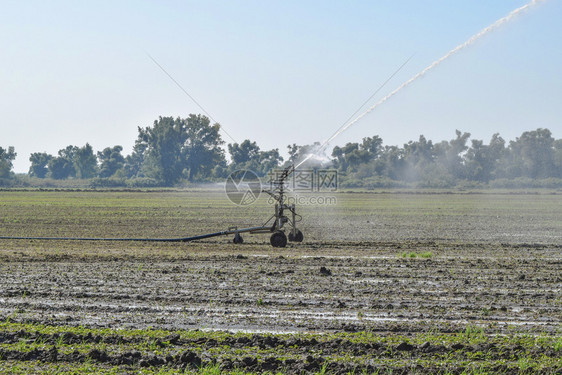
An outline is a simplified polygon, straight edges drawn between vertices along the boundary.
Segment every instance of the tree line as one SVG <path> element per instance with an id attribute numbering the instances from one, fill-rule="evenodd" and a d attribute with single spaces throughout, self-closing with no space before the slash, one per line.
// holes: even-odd
<path id="1" fill-rule="evenodd" d="M 471 134 L 457 130 L 455 138 L 435 144 L 420 134 L 418 141 L 411 141 L 401 146 L 383 146 L 382 139 L 377 136 L 364 138 L 361 143 L 349 143 L 342 147 L 335 146 L 332 153 L 336 167 L 343 172 L 345 182 L 350 186 L 376 187 L 386 185 L 396 185 L 394 182 L 424 187 L 448 187 L 460 184 L 504 187 L 531 186 L 562 187 L 562 139 L 554 139 L 550 130 L 541 128 L 525 132 L 514 140 L 508 143 L 497 133 L 493 135 L 488 144 L 476 139 L 469 140 Z M 543 180 L 543 184 L 532 183 Z"/>
<path id="2" fill-rule="evenodd" d="M 92 186 L 173 186 L 183 181 L 200 182 L 221 180 L 236 169 L 249 169 L 264 177 L 270 170 L 298 162 L 318 148 L 320 143 L 309 145 L 287 145 L 289 160 L 284 160 L 278 149 L 263 151 L 255 141 L 245 140 L 239 144 L 232 143 L 223 148 L 224 143 L 219 132 L 220 124 L 212 124 L 206 116 L 191 114 L 187 118 L 159 117 L 151 126 L 138 128 L 138 135 L 131 153 L 125 156 L 121 145 L 104 148 L 96 153 L 89 143 L 81 147 L 70 145 L 53 155 L 43 152 L 32 153 L 29 158 L 31 164 L 28 174 L 30 178 L 63 180 L 72 179 L 90 179 Z M 305 163 L 302 168 L 336 168 L 341 186 L 373 188 L 378 187 L 403 186 L 447 187 L 469 182 L 484 185 L 509 185 L 508 181 L 526 181 L 547 180 L 558 187 L 562 186 L 562 139 L 555 140 L 548 129 L 539 128 L 522 134 L 513 141 L 507 142 L 498 134 L 494 134 L 487 144 L 480 140 L 470 139 L 470 134 L 457 130 L 454 139 L 434 143 L 420 135 L 417 141 L 410 141 L 401 147 L 384 145 L 380 136 L 366 137 L 360 142 L 350 142 L 343 146 L 336 146 L 332 151 L 329 165 L 319 165 L 312 161 Z M 14 147 L 0 148 L 0 183 L 15 179 L 12 162 L 17 156 Z M 231 160 L 227 161 L 226 150 Z"/>

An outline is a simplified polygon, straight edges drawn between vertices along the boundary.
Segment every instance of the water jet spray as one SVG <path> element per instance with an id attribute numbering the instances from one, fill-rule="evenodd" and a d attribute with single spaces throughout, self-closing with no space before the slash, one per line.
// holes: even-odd
<path id="1" fill-rule="evenodd" d="M 454 48 L 440 58 L 436 60 L 424 69 L 406 81 L 393 91 L 381 99 L 352 121 L 342 126 L 329 138 L 320 146 L 317 152 L 322 152 L 335 138 L 375 109 L 388 100 L 400 91 L 422 77 L 428 72 L 458 52 L 473 44 L 479 39 L 491 32 L 497 29 L 504 24 L 510 21 L 518 15 L 544 0 L 532 0 L 531 2 L 512 11 L 506 16 L 499 19 L 492 24 L 471 37 L 468 40 Z M 309 156 L 296 165 L 295 168 L 297 168 L 312 157 L 310 154 Z"/>

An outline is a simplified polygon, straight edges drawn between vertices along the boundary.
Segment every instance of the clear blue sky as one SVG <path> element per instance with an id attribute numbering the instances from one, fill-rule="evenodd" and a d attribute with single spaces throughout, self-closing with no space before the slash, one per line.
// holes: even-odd
<path id="1" fill-rule="evenodd" d="M 18 156 L 15 162 L 16 172 L 28 172 L 30 152 L 55 153 L 68 145 L 82 146 L 88 141 L 96 151 L 119 143 L 128 155 L 137 136 L 137 126 L 150 126 L 158 116 L 182 116 L 201 112 L 145 54 L 149 53 L 239 142 L 250 138 L 264 149 L 279 148 L 284 155 L 289 143 L 306 144 L 327 139 L 411 54 L 415 56 L 370 104 L 377 100 L 472 35 L 528 1 L 522 0 L 386 1 L 3 1 L 0 14 L 0 143 L 1 147 L 15 146 Z M 526 130 L 548 127 L 557 139 L 562 137 L 562 0 L 547 0 L 455 56 L 380 107 L 335 140 L 333 146 L 379 134 L 387 145 L 400 145 L 422 134 L 434 141 L 453 138 L 455 129 L 469 132 L 487 143 L 495 131 L 510 141 Z"/>

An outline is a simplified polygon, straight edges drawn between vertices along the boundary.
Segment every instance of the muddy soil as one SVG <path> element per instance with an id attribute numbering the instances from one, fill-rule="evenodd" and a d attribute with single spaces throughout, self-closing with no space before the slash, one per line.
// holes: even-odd
<path id="1" fill-rule="evenodd" d="M 519 334 L 559 335 L 562 328 L 562 207 L 559 196 L 539 197 L 537 208 L 528 202 L 518 206 L 511 196 L 485 197 L 424 197 L 421 203 L 411 196 L 392 196 L 394 203 L 384 206 L 387 198 L 375 196 L 377 211 L 363 206 L 364 196 L 340 194 L 340 207 L 325 211 L 315 207 L 303 208 L 306 215 L 302 225 L 306 240 L 302 243 L 290 243 L 285 249 L 273 249 L 265 236 L 245 236 L 245 244 L 235 245 L 225 237 L 190 243 L 164 243 L 16 240 L 3 240 L 0 244 L 0 320 L 98 328 L 216 330 L 254 332 L 258 341 L 270 333 L 326 333 L 370 331 L 383 336 L 414 336 L 422 333 L 449 334 L 461 332 L 472 326 L 482 328 L 487 335 Z M 57 227 L 63 233 L 90 233 L 109 236 L 138 231 L 137 214 L 114 215 L 102 207 L 100 213 L 108 220 L 97 226 L 98 216 L 88 221 L 83 213 L 76 219 L 69 213 Z M 215 210 L 213 199 L 200 203 L 199 214 L 188 218 L 197 234 L 209 227 L 223 226 L 241 215 L 238 209 Z M 15 206 L 11 207 L 13 218 L 4 227 L 4 232 L 46 235 L 51 228 L 52 217 L 35 217 L 31 210 L 19 218 Z M 171 213 L 154 209 L 154 219 L 145 215 L 142 233 L 152 230 L 163 236 L 178 234 L 177 219 L 172 229 L 162 224 Z M 320 369 L 322 362 L 312 357 L 296 363 L 294 371 Z M 225 367 L 263 370 L 262 363 L 225 363 Z M 169 358 L 153 359 L 176 365 L 184 363 L 180 352 Z M 142 367 L 151 358 L 122 359 Z M 43 360 L 55 354 L 44 352 L 25 360 Z M 6 359 L 19 360 L 19 354 L 5 351 L 2 355 Z M 386 354 L 388 348 L 373 347 L 364 349 Z M 499 200 L 504 203 L 489 208 L 487 202 Z M 107 363 L 120 362 L 119 358 L 108 357 Z M 314 352 L 317 344 L 311 343 L 306 350 Z M 85 361 L 84 354 L 76 355 L 75 361 Z M 263 207 L 252 207 L 262 216 Z M 427 348 L 408 348 L 421 353 Z M 274 370 L 279 364 L 265 364 Z"/>
<path id="2" fill-rule="evenodd" d="M 327 251 L 322 245 L 293 245 L 308 248 L 305 253 L 288 248 L 281 251 L 268 249 L 260 253 L 254 245 L 238 246 L 224 245 L 239 254 L 225 254 L 215 251 L 166 259 L 144 255 L 74 257 L 70 255 L 29 255 L 24 252 L 15 252 L 1 262 L 0 299 L 0 315 L 45 323 L 117 328 L 143 328 L 148 326 L 169 329 L 223 329 L 261 332 L 342 331 L 352 332 L 366 329 L 382 333 L 455 332 L 470 324 L 482 326 L 490 333 L 527 332 L 555 332 L 560 329 L 562 314 L 562 283 L 560 247 L 540 245 L 482 245 L 410 242 L 391 243 L 363 243 L 340 245 Z M 206 243 L 211 247 L 219 247 L 213 243 Z"/>

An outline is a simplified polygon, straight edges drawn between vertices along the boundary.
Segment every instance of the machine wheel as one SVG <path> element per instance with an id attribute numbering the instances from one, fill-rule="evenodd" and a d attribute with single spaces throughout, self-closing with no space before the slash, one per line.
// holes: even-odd
<path id="1" fill-rule="evenodd" d="M 287 243 L 287 238 L 284 232 L 280 231 L 276 231 L 271 235 L 270 242 L 273 247 L 285 247 Z"/>
<path id="2" fill-rule="evenodd" d="M 288 240 L 292 242 L 302 242 L 304 238 L 303 233 L 298 229 L 296 229 L 296 233 L 294 236 L 292 230 L 290 231 L 288 236 Z"/>
<path id="3" fill-rule="evenodd" d="M 243 239 L 241 235 L 238 233 L 236 233 L 234 238 L 233 239 L 233 243 L 238 244 L 239 244 L 243 243 Z"/>

